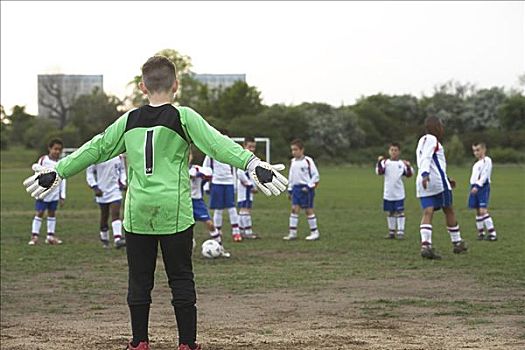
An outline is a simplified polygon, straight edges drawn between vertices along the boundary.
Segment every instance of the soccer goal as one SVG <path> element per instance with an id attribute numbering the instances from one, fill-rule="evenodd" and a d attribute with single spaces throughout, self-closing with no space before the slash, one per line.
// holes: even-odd
<path id="1" fill-rule="evenodd" d="M 256 143 L 264 143 L 265 145 L 265 158 L 264 160 L 269 163 L 271 162 L 270 155 L 270 138 L 258 137 L 254 137 Z M 245 137 L 232 137 L 232 141 L 233 140 L 240 143 L 244 142 Z"/>

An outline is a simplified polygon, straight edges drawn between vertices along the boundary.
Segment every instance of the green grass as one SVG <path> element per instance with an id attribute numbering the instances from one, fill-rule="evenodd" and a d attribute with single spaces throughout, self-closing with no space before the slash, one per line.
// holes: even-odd
<path id="1" fill-rule="evenodd" d="M 372 280 L 397 277 L 416 280 L 420 278 L 440 280 L 452 275 L 462 275 L 481 283 L 500 288 L 525 288 L 525 232 L 523 228 L 525 189 L 525 170 L 524 166 L 494 167 L 491 210 L 500 239 L 497 243 L 475 241 L 474 213 L 465 209 L 470 168 L 451 168 L 449 174 L 459 182 L 455 194 L 455 204 L 464 239 L 468 241 L 470 248 L 468 254 L 459 256 L 452 254 L 443 214 L 439 213 L 434 218 L 434 244 L 443 255 L 443 261 L 425 261 L 419 257 L 419 204 L 415 197 L 413 178 L 406 181 L 407 196 L 406 205 L 407 224 L 405 241 L 387 241 L 382 239 L 386 231 L 386 222 L 382 207 L 382 179 L 374 174 L 373 168 L 342 166 L 320 167 L 321 183 L 316 195 L 316 212 L 322 239 L 317 242 L 283 242 L 281 237 L 287 233 L 289 209 L 289 202 L 285 196 L 269 199 L 257 194 L 254 212 L 254 228 L 264 239 L 234 245 L 226 235 L 226 246 L 232 253 L 232 259 L 205 260 L 195 253 L 194 262 L 197 286 L 221 289 L 243 293 L 273 289 L 301 290 L 325 288 L 333 283 L 358 278 Z M 21 186 L 22 179 L 31 174 L 29 167 L 34 157 L 33 152 L 14 150 L 2 153 L 1 180 L 1 258 L 2 304 L 17 296 L 12 291 L 37 280 L 64 293 L 73 293 L 82 298 L 96 298 L 104 294 L 109 286 L 114 285 L 125 290 L 127 278 L 125 251 L 103 250 L 98 243 L 98 209 L 86 184 L 83 173 L 68 180 L 66 206 L 57 213 L 57 232 L 65 242 L 63 246 L 51 247 L 42 244 L 34 247 L 27 246 L 33 214 L 33 202 Z M 199 243 L 206 239 L 205 228 L 197 223 L 196 236 Z M 476 305 L 469 305 L 442 311 L 460 313 L 475 309 Z M 308 230 L 304 215 L 300 217 L 299 234 L 303 238 Z M 387 308 L 385 317 L 395 316 L 398 306 L 403 306 L 403 301 L 396 301 L 400 305 Z M 163 268 L 157 270 L 158 281 L 164 281 Z M 60 305 L 55 305 L 53 310 L 60 313 L 64 311 Z"/>

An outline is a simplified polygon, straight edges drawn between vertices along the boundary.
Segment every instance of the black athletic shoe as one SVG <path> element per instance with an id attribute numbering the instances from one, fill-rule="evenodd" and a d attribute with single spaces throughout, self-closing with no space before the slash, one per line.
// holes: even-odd
<path id="1" fill-rule="evenodd" d="M 424 258 L 434 260 L 440 260 L 441 258 L 441 256 L 437 254 L 433 248 L 429 246 L 422 246 L 421 251 L 421 256 Z"/>
<path id="2" fill-rule="evenodd" d="M 464 241 L 462 240 L 463 241 L 455 242 L 453 244 L 453 253 L 458 254 L 462 253 L 467 251 L 468 249 Z"/>
<path id="3" fill-rule="evenodd" d="M 116 249 L 118 249 L 122 248 L 126 246 L 126 240 L 123 238 L 116 240 L 114 244 Z"/>
<path id="4" fill-rule="evenodd" d="M 109 240 L 100 239 L 102 240 L 100 240 L 102 243 L 102 247 L 106 249 L 109 248 Z"/>
<path id="5" fill-rule="evenodd" d="M 478 234 L 477 239 L 477 240 L 482 241 L 485 239 L 485 234 Z"/>
<path id="6" fill-rule="evenodd" d="M 484 240 L 489 241 L 497 241 L 497 236 L 495 235 L 489 235 L 491 234 L 487 235 L 488 236 L 484 237 Z"/>
<path id="7" fill-rule="evenodd" d="M 395 234 L 388 234 L 388 235 L 383 238 L 385 239 L 395 239 Z"/>

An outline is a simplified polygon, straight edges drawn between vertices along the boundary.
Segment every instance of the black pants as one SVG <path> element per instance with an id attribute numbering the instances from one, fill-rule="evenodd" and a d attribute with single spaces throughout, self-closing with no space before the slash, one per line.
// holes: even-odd
<path id="1" fill-rule="evenodd" d="M 130 308 L 133 333 L 134 340 L 147 341 L 147 335 L 149 312 L 149 306 L 151 302 L 151 291 L 154 285 L 154 277 L 159 241 L 169 285 L 172 293 L 172 300 L 179 331 L 179 343 L 192 346 L 196 339 L 196 297 L 192 261 L 193 225 L 182 232 L 166 235 L 149 235 L 126 232 L 126 247 L 129 271 L 129 278 L 127 302 Z"/>

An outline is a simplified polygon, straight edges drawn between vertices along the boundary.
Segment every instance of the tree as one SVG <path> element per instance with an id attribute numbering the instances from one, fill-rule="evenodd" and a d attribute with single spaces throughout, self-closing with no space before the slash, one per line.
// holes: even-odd
<path id="1" fill-rule="evenodd" d="M 507 130 L 518 130 L 525 129 L 525 97 L 522 93 L 518 93 L 507 97 L 503 102 L 500 107 L 498 111 L 499 119 L 503 127 Z"/>
<path id="2" fill-rule="evenodd" d="M 179 80 L 179 85 L 176 100 L 179 101 L 179 99 L 186 98 L 186 87 L 191 88 L 195 86 L 198 82 L 192 77 L 191 69 L 192 65 L 190 56 L 184 55 L 173 49 L 163 49 L 154 55 L 161 55 L 167 57 L 172 62 L 173 62 L 176 68 L 177 79 Z M 133 106 L 140 106 L 148 103 L 147 99 L 139 88 L 139 84 L 142 80 L 142 75 L 137 75 L 127 85 L 133 87 L 133 91 L 129 99 L 129 100 Z"/>
<path id="3" fill-rule="evenodd" d="M 457 134 L 454 134 L 446 146 L 446 157 L 448 162 L 452 164 L 460 165 L 464 163 L 465 159 L 465 150 L 462 142 Z"/>
<path id="4" fill-rule="evenodd" d="M 62 91 L 61 84 L 57 77 L 51 75 L 41 84 L 38 92 L 39 96 L 39 103 L 43 106 L 48 109 L 50 115 L 44 116 L 56 121 L 57 121 L 59 128 L 62 129 L 66 126 L 67 120 L 69 115 L 70 107 L 75 98 L 77 92 L 76 88 L 66 91 Z"/>
<path id="5" fill-rule="evenodd" d="M 83 143 L 87 141 L 97 134 L 101 132 L 118 117 L 121 113 L 118 109 L 122 106 L 122 102 L 117 97 L 106 94 L 99 89 L 94 89 L 90 95 L 81 95 L 74 101 L 71 107 L 71 125 L 78 129 L 79 143 Z"/>
<path id="6" fill-rule="evenodd" d="M 464 131 L 473 131 L 484 130 L 490 128 L 496 128 L 500 126 L 500 120 L 498 117 L 498 111 L 500 106 L 506 98 L 503 88 L 494 87 L 490 89 L 483 89 L 475 91 L 474 93 L 466 98 L 464 102 L 464 111 L 459 115 Z"/>
<path id="7" fill-rule="evenodd" d="M 9 140 L 10 144 L 21 144 L 25 142 L 23 136 L 26 130 L 30 128 L 33 124 L 36 119 L 35 115 L 28 114 L 25 110 L 25 106 L 15 105 L 12 109 L 12 114 L 5 117 L 9 120 L 10 137 Z"/>
<path id="8" fill-rule="evenodd" d="M 220 119 L 231 120 L 231 119 L 245 115 L 255 115 L 263 110 L 263 106 L 259 91 L 255 87 L 249 86 L 246 82 L 238 81 L 231 86 L 219 91 L 217 100 L 215 104 L 216 106 L 216 117 Z"/>

